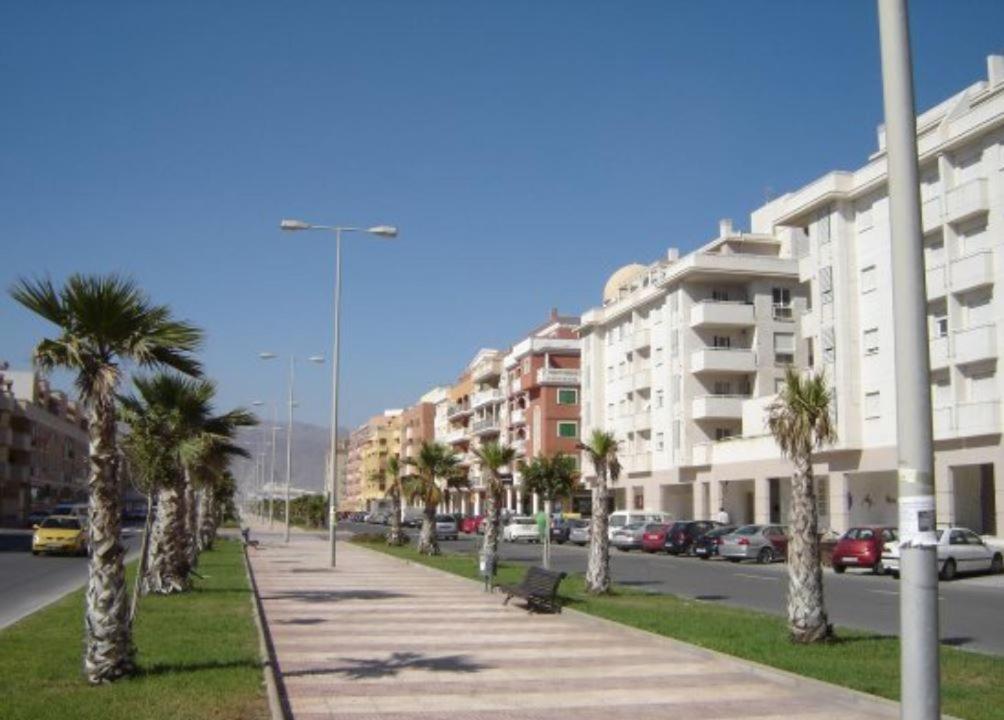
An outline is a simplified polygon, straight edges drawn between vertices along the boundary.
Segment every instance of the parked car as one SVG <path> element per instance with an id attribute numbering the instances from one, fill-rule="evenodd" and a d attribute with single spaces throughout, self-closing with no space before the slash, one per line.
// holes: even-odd
<path id="1" fill-rule="evenodd" d="M 1004 558 L 1000 550 L 987 545 L 977 534 L 968 528 L 952 527 L 936 531 L 937 541 L 937 558 L 939 569 L 939 578 L 944 581 L 950 581 L 961 573 L 988 572 L 992 574 L 998 574 L 1004 571 Z M 899 577 L 900 565 L 900 541 L 896 540 L 885 544 L 881 560 L 888 572 L 895 577 Z"/>
<path id="2" fill-rule="evenodd" d="M 716 527 L 703 534 L 695 540 L 692 547 L 694 555 L 704 560 L 706 560 L 719 555 L 719 548 L 725 536 L 734 532 L 738 528 L 733 525 L 725 525 Z"/>
<path id="3" fill-rule="evenodd" d="M 461 526 L 461 531 L 468 534 L 473 534 L 477 532 L 479 526 L 484 520 L 484 516 L 480 515 L 469 515 L 464 517 Z"/>
<path id="4" fill-rule="evenodd" d="M 435 530 L 437 539 L 450 540 L 457 540 L 459 531 L 456 519 L 453 515 L 443 514 L 438 514 L 435 519 Z"/>
<path id="5" fill-rule="evenodd" d="M 659 511 L 615 511 L 609 515 L 608 536 L 612 541 L 614 532 L 631 524 L 638 523 L 667 523 L 671 521 L 671 516 L 667 513 Z"/>
<path id="6" fill-rule="evenodd" d="M 646 552 L 651 553 L 659 552 L 664 550 L 666 541 L 667 533 L 672 526 L 671 524 L 659 523 L 655 523 L 647 526 L 642 536 L 641 549 Z"/>
<path id="7" fill-rule="evenodd" d="M 37 525 L 40 525 L 51 514 L 47 511 L 41 510 L 30 512 L 26 520 L 27 527 L 32 528 Z"/>
<path id="8" fill-rule="evenodd" d="M 88 550 L 88 543 L 86 525 L 77 517 L 73 515 L 51 515 L 35 526 L 32 541 L 32 555 L 50 552 L 61 552 L 82 555 L 86 555 Z"/>
<path id="9" fill-rule="evenodd" d="M 588 520 L 579 520 L 575 526 L 570 528 L 569 533 L 568 542 L 580 546 L 584 546 L 590 542 L 591 530 L 591 522 Z"/>
<path id="10" fill-rule="evenodd" d="M 526 516 L 517 516 L 510 519 L 509 523 L 504 527 L 502 535 L 504 541 L 515 542 L 522 540 L 529 542 L 539 542 L 540 535 L 536 521 L 534 518 Z"/>
<path id="11" fill-rule="evenodd" d="M 704 534 L 720 525 L 719 523 L 712 521 L 675 521 L 669 528 L 665 535 L 665 551 L 669 554 L 679 555 L 684 554 L 692 554 L 693 543 Z"/>
<path id="12" fill-rule="evenodd" d="M 658 527 L 662 523 L 655 523 L 635 522 L 618 529 L 613 534 L 611 541 L 611 545 L 622 551 L 626 552 L 635 549 L 640 549 L 642 546 L 642 538 L 645 532 L 650 528 Z"/>
<path id="13" fill-rule="evenodd" d="M 406 527 L 417 528 L 422 525 L 424 514 L 422 510 L 418 508 L 407 508 L 403 514 L 402 525 Z"/>
<path id="14" fill-rule="evenodd" d="M 884 573 L 882 558 L 883 549 L 886 543 L 897 541 L 897 530 L 891 527 L 873 526 L 851 528 L 840 537 L 831 555 L 831 566 L 837 574 L 843 573 L 847 567 L 856 567 L 869 568 L 876 574 Z"/>
<path id="15" fill-rule="evenodd" d="M 739 562 L 746 559 L 753 559 L 762 564 L 770 563 L 777 559 L 785 559 L 788 539 L 783 526 L 775 525 L 754 525 L 741 526 L 733 532 L 723 537 L 719 549 L 719 555 L 733 562 Z"/>
<path id="16" fill-rule="evenodd" d="M 588 527 L 589 522 L 581 519 L 559 519 L 552 522 L 551 531 L 551 541 L 559 544 L 563 544 L 570 541 L 570 536 L 574 528 L 581 527 Z M 586 541 L 589 541 L 587 535 Z"/>

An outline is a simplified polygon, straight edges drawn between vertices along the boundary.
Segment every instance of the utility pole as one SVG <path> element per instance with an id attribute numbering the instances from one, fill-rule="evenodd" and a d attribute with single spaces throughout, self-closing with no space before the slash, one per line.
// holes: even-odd
<path id="1" fill-rule="evenodd" d="M 288 401 L 288 415 L 286 471 L 285 498 L 285 530 L 284 539 L 287 544 L 290 540 L 290 488 L 293 469 L 292 446 L 293 420 L 294 397 L 293 392 L 295 358 L 290 354 Z"/>
<path id="2" fill-rule="evenodd" d="M 277 416 L 278 400 L 273 405 L 273 414 L 271 438 L 271 456 L 268 477 L 269 487 L 270 491 L 269 495 L 268 514 L 268 528 L 272 529 L 274 518 L 274 507 L 273 496 L 275 485 L 276 438 L 278 427 L 278 420 Z"/>
<path id="3" fill-rule="evenodd" d="M 900 591 L 901 685 L 901 717 L 905 720 L 938 720 L 940 716 L 938 589 L 935 526 L 935 504 L 929 350 L 926 310 L 925 266 L 923 254 L 915 109 L 906 0 L 878 0 L 890 212 L 893 318 L 896 371 L 896 391 L 899 528 L 901 544 Z"/>

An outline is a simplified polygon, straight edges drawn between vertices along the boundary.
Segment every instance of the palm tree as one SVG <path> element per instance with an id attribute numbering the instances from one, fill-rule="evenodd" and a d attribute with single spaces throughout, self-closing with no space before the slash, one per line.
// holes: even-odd
<path id="1" fill-rule="evenodd" d="M 197 553 L 213 547 L 220 518 L 220 492 L 226 479 L 230 460 L 235 457 L 250 458 L 249 452 L 233 442 L 240 427 L 251 427 L 257 424 L 257 418 L 246 410 L 238 408 L 208 421 L 201 434 L 201 441 L 196 445 L 193 460 L 196 469 L 193 475 L 200 489 L 197 517 L 196 547 Z"/>
<path id="2" fill-rule="evenodd" d="M 89 463 L 89 536 L 91 547 L 85 616 L 84 675 L 93 684 L 112 681 L 134 671 L 134 660 L 121 541 L 121 493 L 118 470 L 116 391 L 120 383 L 125 362 L 145 367 L 167 367 L 196 376 L 201 368 L 191 355 L 201 343 L 202 332 L 186 322 L 175 320 L 167 306 L 155 304 L 130 280 L 115 275 L 89 276 L 74 274 L 59 289 L 48 279 L 19 279 L 9 292 L 17 302 L 60 328 L 57 337 L 43 339 L 33 350 L 34 365 L 45 372 L 61 367 L 77 374 L 74 383 L 87 410 L 90 440 Z"/>
<path id="3" fill-rule="evenodd" d="M 792 460 L 794 467 L 790 516 L 790 538 L 788 548 L 788 619 L 790 636 L 794 642 L 809 643 L 824 640 L 832 636 L 832 627 L 828 622 L 823 593 L 822 572 L 819 552 L 818 515 L 813 476 L 813 450 L 837 439 L 830 415 L 830 395 L 822 374 L 812 374 L 803 378 L 792 368 L 787 368 L 784 386 L 768 408 L 768 426 L 784 455 Z"/>
<path id="4" fill-rule="evenodd" d="M 520 462 L 519 467 L 526 489 L 544 499 L 544 509 L 546 520 L 543 543 L 543 552 L 542 563 L 544 568 L 550 568 L 550 538 L 552 505 L 556 498 L 570 495 L 574 489 L 579 475 L 573 457 L 559 452 L 552 457 L 540 456 L 533 458 L 530 463 Z"/>
<path id="5" fill-rule="evenodd" d="M 415 473 L 404 479 L 404 489 L 413 502 L 420 502 L 424 508 L 423 521 L 417 549 L 421 554 L 436 555 L 440 553 L 435 530 L 435 517 L 437 507 L 444 499 L 449 488 L 458 486 L 465 482 L 458 476 L 459 462 L 451 448 L 443 444 L 434 442 L 423 442 L 416 458 L 406 458 L 406 463 L 414 468 Z"/>
<path id="6" fill-rule="evenodd" d="M 403 480 L 401 474 L 402 464 L 398 455 L 390 455 L 385 466 L 384 476 L 387 483 L 387 496 L 392 500 L 392 507 L 391 528 L 387 538 L 388 545 L 397 546 L 403 545 L 405 540 L 401 525 L 401 507 L 403 491 Z"/>
<path id="7" fill-rule="evenodd" d="M 592 487 L 592 511 L 590 545 L 586 582 L 586 590 L 593 594 L 607 593 L 610 589 L 608 520 L 608 479 L 615 483 L 620 474 L 621 466 L 617 456 L 618 442 L 612 434 L 596 428 L 587 443 L 578 443 L 577 447 L 588 455 L 594 468 L 595 476 Z"/>
<path id="8" fill-rule="evenodd" d="M 503 468 L 511 466 L 515 458 L 515 448 L 492 442 L 472 449 L 473 454 L 478 458 L 483 472 L 487 474 L 485 500 L 484 547 L 492 560 L 491 569 L 493 578 L 495 567 L 494 560 L 498 555 L 498 545 L 500 534 L 500 508 L 504 483 Z"/>

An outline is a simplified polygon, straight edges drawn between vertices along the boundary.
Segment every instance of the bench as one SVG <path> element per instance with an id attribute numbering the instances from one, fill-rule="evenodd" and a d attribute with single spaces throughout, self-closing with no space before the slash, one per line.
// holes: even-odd
<path id="1" fill-rule="evenodd" d="M 530 612 L 545 610 L 561 613 L 561 607 L 557 599 L 557 592 L 560 581 L 566 577 L 566 573 L 552 571 L 539 567 L 531 566 L 527 571 L 522 581 L 516 585 L 505 585 L 500 587 L 501 592 L 506 594 L 504 605 L 508 604 L 512 597 L 518 597 L 525 600 L 527 604 L 527 608 Z"/>

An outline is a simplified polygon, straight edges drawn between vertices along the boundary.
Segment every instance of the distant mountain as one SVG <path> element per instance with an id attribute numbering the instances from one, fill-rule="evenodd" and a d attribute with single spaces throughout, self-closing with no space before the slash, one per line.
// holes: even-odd
<path id="1" fill-rule="evenodd" d="M 330 440 L 329 428 L 306 423 L 293 422 L 293 445 L 292 452 L 293 464 L 292 487 L 323 491 L 326 476 L 325 463 Z M 262 426 L 243 430 L 237 437 L 238 443 L 253 455 L 264 451 L 266 475 L 271 463 L 271 425 L 267 423 Z M 276 434 L 275 463 L 275 482 L 283 486 L 286 478 L 286 426 L 282 425 Z M 238 458 L 232 464 L 231 469 L 240 484 L 251 483 L 254 476 L 254 461 Z M 340 430 L 339 435 L 347 435 L 347 430 Z"/>

